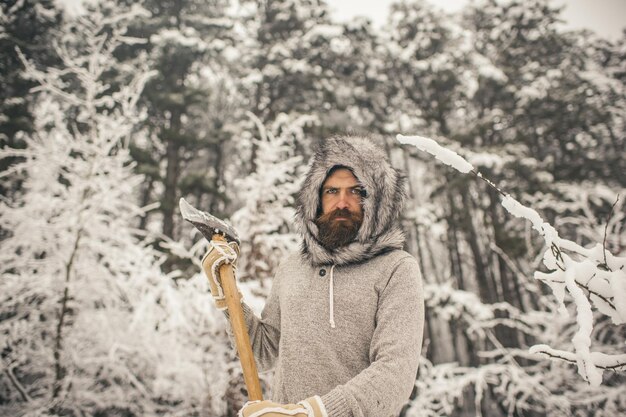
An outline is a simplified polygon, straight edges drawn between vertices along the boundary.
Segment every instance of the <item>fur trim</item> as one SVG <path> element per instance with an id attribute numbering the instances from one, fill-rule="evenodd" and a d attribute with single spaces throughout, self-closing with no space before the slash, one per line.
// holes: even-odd
<path id="1" fill-rule="evenodd" d="M 313 157 L 310 168 L 298 197 L 296 221 L 303 237 L 302 252 L 314 266 L 333 264 L 342 265 L 363 262 L 381 253 L 395 249 L 403 249 L 404 235 L 399 224 L 399 218 L 406 195 L 405 190 L 405 177 L 389 163 L 383 150 L 364 137 L 355 136 L 351 137 L 342 136 L 326 139 Z M 318 239 L 318 229 L 315 222 L 320 204 L 320 190 L 330 170 L 337 165 L 350 167 L 367 194 L 363 201 L 363 221 L 355 241 L 334 251 L 330 251 L 323 247 Z"/>

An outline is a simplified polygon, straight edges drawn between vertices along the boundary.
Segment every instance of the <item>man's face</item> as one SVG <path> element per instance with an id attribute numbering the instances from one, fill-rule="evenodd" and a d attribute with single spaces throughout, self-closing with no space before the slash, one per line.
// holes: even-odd
<path id="1" fill-rule="evenodd" d="M 321 192 L 321 201 L 322 213 L 316 221 L 319 228 L 319 239 L 326 248 L 331 250 L 346 245 L 355 239 L 363 219 L 362 204 L 362 188 L 359 184 L 357 179 L 349 169 L 341 168 L 334 171 L 324 182 Z"/>
<path id="2" fill-rule="evenodd" d="M 322 187 L 321 198 L 322 210 L 322 214 L 327 214 L 338 209 L 346 209 L 354 213 L 362 213 L 361 200 L 361 192 L 362 188 L 359 184 L 357 179 L 349 169 L 341 168 L 334 171 L 325 181 Z"/>

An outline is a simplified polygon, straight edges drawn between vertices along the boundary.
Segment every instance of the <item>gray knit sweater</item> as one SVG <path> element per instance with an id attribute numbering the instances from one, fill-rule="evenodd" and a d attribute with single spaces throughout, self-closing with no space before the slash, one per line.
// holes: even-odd
<path id="1" fill-rule="evenodd" d="M 421 277 L 417 261 L 403 250 L 404 236 L 399 220 L 405 198 L 405 177 L 390 164 L 383 149 L 368 138 L 352 136 L 327 138 L 315 153 L 298 198 L 296 222 L 303 238 L 302 251 L 285 259 L 278 268 L 269 298 L 259 320 L 244 303 L 244 312 L 259 370 L 275 369 L 271 399 L 281 403 L 293 403 L 319 394 L 330 417 L 388 417 L 397 413 L 409 397 L 414 385 L 420 355 L 424 320 L 424 310 Z M 334 250 L 329 250 L 320 244 L 316 222 L 320 208 L 320 190 L 330 170 L 337 165 L 349 167 L 366 193 L 362 200 L 363 220 L 354 242 Z"/>
<path id="2" fill-rule="evenodd" d="M 292 255 L 281 264 L 275 276 L 271 292 L 260 319 L 244 303 L 244 311 L 256 360 L 260 371 L 275 369 L 271 398 L 278 403 L 294 403 L 314 395 L 320 395 L 330 417 L 385 417 L 397 414 L 411 393 L 417 372 L 422 340 L 424 317 L 421 277 L 416 260 L 405 251 L 395 250 L 359 264 L 337 267 L 314 267 L 299 254 Z"/>

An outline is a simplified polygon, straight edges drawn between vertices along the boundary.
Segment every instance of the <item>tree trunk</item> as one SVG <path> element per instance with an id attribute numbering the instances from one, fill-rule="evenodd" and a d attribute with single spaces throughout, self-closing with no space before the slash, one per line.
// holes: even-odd
<path id="1" fill-rule="evenodd" d="M 170 137 L 167 141 L 166 161 L 167 159 L 166 175 L 164 183 L 165 187 L 162 202 L 163 224 L 163 234 L 175 240 L 174 231 L 174 211 L 177 206 L 178 183 L 180 172 L 180 144 L 176 139 Z M 176 133 L 180 132 L 180 113 L 172 114 L 171 131 Z"/>
<path id="2" fill-rule="evenodd" d="M 141 207 L 147 206 L 150 202 L 150 200 L 154 186 L 154 180 L 150 178 L 147 183 L 143 191 L 141 199 Z M 146 230 L 148 220 L 150 213 L 146 212 L 140 219 L 138 228 L 141 230 Z"/>
<path id="3" fill-rule="evenodd" d="M 452 276 L 455 277 L 458 289 L 466 290 L 463 273 L 462 260 L 459 249 L 457 232 L 456 207 L 449 189 L 448 188 L 447 195 L 450 210 L 447 219 L 448 226 L 447 228 L 448 250 L 451 272 Z"/>
<path id="4" fill-rule="evenodd" d="M 213 195 L 210 195 L 211 200 L 208 206 L 211 213 L 218 214 L 218 204 L 220 203 L 219 198 L 220 194 L 219 190 L 223 182 L 223 148 L 225 141 L 215 143 L 213 155 L 214 155 L 214 160 L 213 165 L 215 169 L 215 176 L 213 186 L 214 191 Z"/>
<path id="5" fill-rule="evenodd" d="M 459 188 L 464 209 L 459 212 L 461 216 L 461 222 L 465 236 L 473 256 L 476 278 L 478 286 L 478 291 L 482 301 L 486 303 L 492 303 L 497 301 L 497 291 L 489 280 L 490 276 L 485 260 L 484 256 L 481 251 L 477 233 L 473 223 L 471 212 L 472 208 L 469 198 L 467 189 L 463 187 Z"/>
<path id="6" fill-rule="evenodd" d="M 65 280 L 63 294 L 60 302 L 61 306 L 59 311 L 55 339 L 55 345 L 53 355 L 54 359 L 55 377 L 52 395 L 53 398 L 58 398 L 61 392 L 62 382 L 66 373 L 66 369 L 62 363 L 61 356 L 63 349 L 63 328 L 65 323 L 65 319 L 68 312 L 69 287 L 74 260 L 77 253 L 82 235 L 82 228 L 80 228 L 77 233 L 73 249 L 71 253 L 65 269 Z"/>

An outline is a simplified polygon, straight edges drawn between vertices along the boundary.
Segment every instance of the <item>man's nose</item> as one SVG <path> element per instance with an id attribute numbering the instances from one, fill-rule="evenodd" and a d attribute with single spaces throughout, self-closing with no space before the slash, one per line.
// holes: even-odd
<path id="1" fill-rule="evenodd" d="M 340 193 L 339 198 L 339 200 L 336 207 L 339 209 L 349 208 L 348 197 L 345 193 Z"/>

